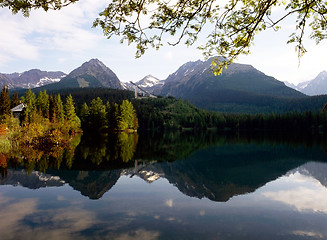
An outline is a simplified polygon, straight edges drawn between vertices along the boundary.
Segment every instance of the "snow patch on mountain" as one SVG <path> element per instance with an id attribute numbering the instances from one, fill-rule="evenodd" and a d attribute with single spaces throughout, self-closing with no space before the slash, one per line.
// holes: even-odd
<path id="1" fill-rule="evenodd" d="M 286 82 L 285 81 L 285 85 L 295 89 L 303 93 L 311 96 L 316 95 L 318 95 L 327 94 L 327 72 L 325 71 L 321 71 L 317 76 L 317 77 L 310 81 L 308 81 L 302 82 L 296 85 Z"/>
<path id="2" fill-rule="evenodd" d="M 151 75 L 147 75 L 147 76 L 140 80 L 141 81 L 136 82 L 137 85 L 144 88 L 150 88 L 159 84 L 159 85 L 163 85 L 163 81 L 160 80 L 155 77 L 154 77 Z"/>

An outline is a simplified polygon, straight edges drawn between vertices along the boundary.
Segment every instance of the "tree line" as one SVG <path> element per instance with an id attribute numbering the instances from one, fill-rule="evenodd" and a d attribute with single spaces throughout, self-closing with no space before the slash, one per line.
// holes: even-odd
<path id="1" fill-rule="evenodd" d="M 292 111 L 284 113 L 269 113 L 247 114 L 242 113 L 238 114 L 222 113 L 204 110 L 195 107 L 188 102 L 170 97 L 168 98 L 147 99 L 135 100 L 133 102 L 139 117 L 140 129 L 146 130 L 156 130 L 160 131 L 172 129 L 191 129 L 194 131 L 198 130 L 215 129 L 218 131 L 264 131 L 293 132 L 313 132 L 318 133 L 327 132 L 327 113 L 318 111 L 301 111 L 303 112 Z"/>
<path id="2" fill-rule="evenodd" d="M 109 101 L 104 105 L 101 98 L 97 97 L 91 101 L 90 106 L 86 103 L 83 104 L 80 112 L 80 116 L 82 123 L 82 127 L 84 131 L 96 130 L 101 131 L 136 131 L 139 127 L 137 115 L 133 105 L 130 101 L 125 99 L 120 103 L 109 103 Z"/>
<path id="3" fill-rule="evenodd" d="M 77 115 L 81 121 L 81 126 L 84 131 L 123 131 L 140 129 L 141 130 L 159 131 L 180 129 L 205 130 L 209 128 L 216 129 L 220 131 L 230 130 L 235 131 L 241 131 L 245 130 L 250 131 L 256 130 L 279 131 L 306 131 L 323 132 L 327 131 L 327 117 L 326 113 L 315 111 L 309 111 L 278 113 L 236 114 L 232 114 L 222 113 L 199 109 L 188 102 L 184 100 L 176 99 L 172 97 L 165 98 L 161 97 L 154 99 L 130 99 L 130 95 L 128 91 L 107 91 L 103 89 L 90 89 L 92 94 L 101 93 L 99 97 L 93 98 L 92 100 L 87 97 L 87 91 L 78 91 L 79 105 L 78 106 L 79 110 L 76 115 L 72 97 L 67 94 L 65 107 L 63 104 L 59 93 L 55 95 L 48 95 L 45 91 L 39 92 L 37 98 L 29 89 L 21 100 L 27 105 L 26 110 L 22 116 L 24 123 L 30 123 L 37 113 L 51 122 L 61 125 L 66 121 L 72 119 L 76 119 Z M 8 100 L 8 89 L 4 87 L 0 95 L 0 102 L 1 104 L 0 113 L 8 111 L 9 107 L 13 102 L 17 102 L 18 96 L 14 94 L 11 100 Z M 81 104 L 83 98 L 88 100 Z M 78 126 L 78 120 L 77 119 L 74 126 Z"/>

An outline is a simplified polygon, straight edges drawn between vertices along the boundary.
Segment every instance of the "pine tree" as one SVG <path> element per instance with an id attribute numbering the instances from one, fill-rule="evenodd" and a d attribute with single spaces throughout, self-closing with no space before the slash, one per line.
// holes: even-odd
<path id="1" fill-rule="evenodd" d="M 7 86 L 3 86 L 3 88 L 0 94 L 0 116 L 3 115 L 10 115 L 11 111 L 10 110 L 10 100 L 9 91 Z"/>
<path id="2" fill-rule="evenodd" d="M 110 129 L 113 130 L 118 129 L 118 119 L 119 111 L 119 107 L 117 103 L 112 103 L 110 107 L 110 112 L 108 114 L 108 119 L 107 117 L 108 124 Z"/>
<path id="3" fill-rule="evenodd" d="M 61 99 L 60 94 L 56 94 L 58 95 L 55 95 L 54 102 L 54 107 L 56 119 L 59 125 L 63 125 L 64 123 L 65 114 L 64 113 L 64 108 L 63 103 Z"/>
<path id="4" fill-rule="evenodd" d="M 82 107 L 80 115 L 82 126 L 83 130 L 84 129 L 89 127 L 89 115 L 90 113 L 88 105 L 85 102 Z"/>
<path id="5" fill-rule="evenodd" d="M 79 118 L 77 116 L 75 111 L 74 102 L 72 97 L 71 94 L 66 98 L 65 111 L 65 115 L 67 120 L 68 126 L 69 124 L 70 129 L 75 130 L 77 130 L 80 126 L 81 122 Z"/>
<path id="6" fill-rule="evenodd" d="M 19 105 L 20 104 L 20 100 L 17 93 L 14 93 L 12 96 L 11 102 L 10 106 L 11 105 L 10 107 L 11 109 Z"/>
<path id="7" fill-rule="evenodd" d="M 35 94 L 30 90 L 32 89 L 27 89 L 29 90 L 25 93 L 25 97 L 24 102 L 26 106 L 24 114 L 25 120 L 28 120 L 26 121 L 30 122 L 30 119 L 31 115 L 35 109 L 36 105 L 36 101 Z"/>
<path id="8" fill-rule="evenodd" d="M 36 100 L 36 105 L 37 109 L 41 114 L 42 112 L 42 116 L 46 118 L 49 118 L 49 96 L 46 92 L 46 90 L 39 92 L 39 94 Z"/>
<path id="9" fill-rule="evenodd" d="M 53 96 L 52 93 L 49 97 L 49 118 L 50 122 L 55 122 L 56 120 L 55 104 L 55 101 Z"/>
<path id="10" fill-rule="evenodd" d="M 106 114 L 106 110 L 105 106 L 102 101 L 98 96 L 97 98 L 92 100 L 90 107 L 90 127 L 98 130 L 106 126 L 107 124 Z"/>
<path id="11" fill-rule="evenodd" d="M 136 113 L 133 104 L 127 100 L 123 100 L 123 101 L 120 107 L 120 116 L 119 118 L 121 122 L 120 127 L 121 127 L 120 130 L 131 129 L 135 129 L 135 131 L 138 127 L 138 123 Z"/>

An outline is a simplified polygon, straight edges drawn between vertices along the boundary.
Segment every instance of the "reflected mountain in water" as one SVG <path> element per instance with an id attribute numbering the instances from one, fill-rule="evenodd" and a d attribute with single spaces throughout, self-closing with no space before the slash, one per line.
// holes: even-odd
<path id="1" fill-rule="evenodd" d="M 225 137 L 205 136 L 199 138 L 187 136 L 184 141 L 178 141 L 179 151 L 174 151 L 174 138 L 170 139 L 164 138 L 156 142 L 151 138 L 146 152 L 146 141 L 142 139 L 136 151 L 137 135 L 119 135 L 115 137 L 94 140 L 92 145 L 83 140 L 73 153 L 76 155 L 64 154 L 61 163 L 67 162 L 70 164 L 61 164 L 59 169 L 50 168 L 46 170 L 46 174 L 34 170 L 29 174 L 21 170 L 8 169 L 5 178 L 0 179 L 0 184 L 20 185 L 26 187 L 35 189 L 40 187 L 53 186 L 61 186 L 66 183 L 77 191 L 91 199 L 99 199 L 114 186 L 121 176 L 139 177 L 150 183 L 162 178 L 166 179 L 183 193 L 188 196 L 199 198 L 206 198 L 214 201 L 225 202 L 234 196 L 253 192 L 267 183 L 293 171 L 299 171 L 304 174 L 308 174 L 318 179 L 325 187 L 327 182 L 327 167 L 325 163 L 326 155 L 320 146 L 309 146 L 293 145 L 262 142 L 249 140 L 238 142 L 234 139 L 227 141 Z M 170 157 L 165 161 L 165 153 Z M 50 166 L 50 164 L 44 164 L 41 166 Z M 312 162 L 313 160 L 321 163 Z M 195 141 L 200 139 L 204 141 Z"/>
<path id="2" fill-rule="evenodd" d="M 87 196 L 91 199 L 99 199 L 115 185 L 121 175 L 122 170 L 100 171 L 72 171 L 66 170 L 62 171 L 54 171 L 54 174 L 57 174 L 75 190 L 79 191 L 83 196 Z"/>
<path id="3" fill-rule="evenodd" d="M 17 170 L 9 169 L 5 178 L 0 178 L 0 185 L 5 185 L 20 186 L 25 187 L 31 189 L 37 189 L 47 187 L 59 187 L 64 185 L 66 182 L 59 177 L 55 175 L 49 174 L 45 174 L 41 172 L 37 171 L 32 171 L 29 175 L 26 171 L 22 170 Z"/>
<path id="4" fill-rule="evenodd" d="M 288 175 L 289 174 L 293 174 L 297 172 L 298 172 L 303 175 L 312 177 L 318 180 L 323 186 L 327 187 L 327 165 L 326 163 L 318 162 L 308 162 L 303 165 L 293 170 L 289 171 Z"/>
<path id="5" fill-rule="evenodd" d="M 207 198 L 214 201 L 224 202 L 229 200 L 233 196 L 252 192 L 269 182 L 274 180 L 290 171 L 290 170 L 302 165 L 307 161 L 307 157 L 311 155 L 308 151 L 300 149 L 294 149 L 283 146 L 274 146 L 249 144 L 247 145 L 227 145 L 200 150 L 188 158 L 179 161 L 154 164 L 141 170 L 153 173 L 148 176 L 156 174 L 165 178 L 182 192 L 188 196 L 200 198 Z M 148 178 L 144 178 L 144 174 L 138 174 L 138 176 L 149 182 Z"/>

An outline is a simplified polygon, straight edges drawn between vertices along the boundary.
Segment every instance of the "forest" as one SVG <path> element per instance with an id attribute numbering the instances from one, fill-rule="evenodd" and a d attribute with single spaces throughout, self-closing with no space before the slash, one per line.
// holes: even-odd
<path id="1" fill-rule="evenodd" d="M 100 97 L 91 98 L 87 96 L 83 97 L 87 91 L 78 91 L 78 105 L 74 100 L 73 94 L 49 94 L 45 91 L 40 92 L 36 95 L 29 89 L 20 97 L 15 93 L 10 96 L 8 88 L 4 87 L 0 94 L 0 169 L 7 169 L 8 161 L 15 166 L 23 166 L 26 170 L 31 171 L 36 167 L 41 171 L 45 171 L 49 168 L 72 168 L 76 167 L 80 169 L 89 162 L 93 164 L 95 169 L 125 165 L 133 165 L 130 161 L 134 158 L 152 161 L 154 156 L 157 160 L 172 160 L 186 157 L 197 149 L 221 142 L 256 142 L 268 141 L 274 143 L 284 142 L 290 144 L 312 144 L 316 141 L 323 142 L 324 150 L 326 145 L 324 140 L 327 132 L 327 113 L 319 111 L 315 112 L 311 111 L 263 114 L 238 114 L 222 113 L 199 109 L 186 101 L 171 97 L 145 98 L 137 99 L 129 98 L 129 92 L 100 89 L 89 89 L 96 96 L 97 91 L 101 92 Z M 24 102 L 25 107 L 19 118 L 13 116 L 10 109 Z M 84 103 L 81 99 L 87 99 Z"/>
<path id="2" fill-rule="evenodd" d="M 126 99 L 121 101 L 120 103 L 108 102 L 104 105 L 99 97 L 92 99 L 89 105 L 85 102 L 80 109 L 79 113 L 77 114 L 75 103 L 71 94 L 67 94 L 65 98 L 61 97 L 60 93 L 50 95 L 45 91 L 40 91 L 37 95 L 29 88 L 21 98 L 16 92 L 10 96 L 8 87 L 4 86 L 0 94 L 0 153 L 13 152 L 18 148 L 27 150 L 31 149 L 50 152 L 56 157 L 63 149 L 68 147 L 74 135 L 84 132 L 120 132 L 124 131 L 133 132 L 138 129 L 138 120 L 132 103 Z M 18 106 L 21 110 L 14 115 L 11 109 Z"/>
<path id="3" fill-rule="evenodd" d="M 211 111 L 198 108 L 187 101 L 170 97 L 147 98 L 135 99 L 131 91 L 100 88 L 90 88 L 86 89 L 66 89 L 60 93 L 52 92 L 49 97 L 50 100 L 56 101 L 56 97 L 60 96 L 64 99 L 74 98 L 74 109 L 78 117 L 81 121 L 81 127 L 84 132 L 93 132 L 96 130 L 101 132 L 127 130 L 151 131 L 178 130 L 190 130 L 194 131 L 210 129 L 214 129 L 218 131 L 263 131 L 294 132 L 299 130 L 307 132 L 314 132 L 319 133 L 326 132 L 326 113 L 319 110 L 308 110 L 310 105 L 314 106 L 314 109 L 322 109 L 325 100 L 324 96 L 313 97 L 302 99 L 300 103 L 295 99 L 291 105 L 281 103 L 289 111 L 274 111 L 272 108 L 270 112 L 247 114 L 249 113 L 232 113 Z M 49 120 L 53 122 L 52 115 L 41 107 L 42 98 L 47 99 L 47 93 L 44 91 L 38 93 L 38 97 L 35 97 L 35 107 L 43 112 L 43 118 L 49 114 Z M 11 107 L 20 100 L 16 94 L 11 94 Z M 21 95 L 22 100 L 32 98 L 33 93 L 29 90 L 23 95 Z M 28 115 L 34 112 L 26 108 L 27 120 L 30 119 Z M 1 109 L 7 104 L 1 104 L 0 113 L 5 111 Z M 60 112 L 59 117 L 61 123 L 64 119 Z M 298 106 L 303 106 L 299 110 Z"/>

